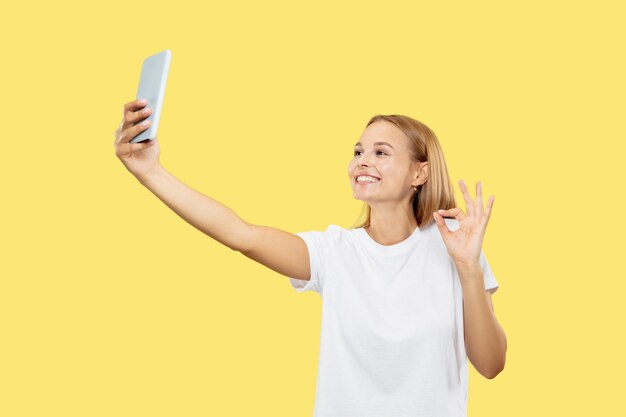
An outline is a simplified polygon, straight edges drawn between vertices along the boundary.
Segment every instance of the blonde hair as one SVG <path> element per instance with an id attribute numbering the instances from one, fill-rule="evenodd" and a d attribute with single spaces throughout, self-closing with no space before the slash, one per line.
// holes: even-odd
<path id="1" fill-rule="evenodd" d="M 384 120 L 395 124 L 406 136 L 410 142 L 409 147 L 411 159 L 416 162 L 428 162 L 428 177 L 425 183 L 417 187 L 411 201 L 418 227 L 429 224 L 434 221 L 432 213 L 440 209 L 446 210 L 456 207 L 453 185 L 448 172 L 442 148 L 434 132 L 423 123 L 407 116 L 399 115 L 376 115 L 369 120 L 366 127 L 379 120 Z M 371 207 L 365 202 L 361 214 L 352 228 L 366 227 L 370 225 Z"/>

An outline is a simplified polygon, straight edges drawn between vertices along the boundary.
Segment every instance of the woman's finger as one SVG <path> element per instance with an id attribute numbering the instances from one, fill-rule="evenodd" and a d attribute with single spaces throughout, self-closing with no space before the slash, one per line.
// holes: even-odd
<path id="1" fill-rule="evenodd" d="M 140 143 L 124 143 L 119 146 L 118 153 L 121 155 L 129 155 L 142 150 L 151 146 L 157 142 L 151 139 Z"/>
<path id="2" fill-rule="evenodd" d="M 460 187 L 466 204 L 467 214 L 469 216 L 473 216 L 474 214 L 474 203 L 468 190 L 462 178 L 459 182 Z"/>
<path id="3" fill-rule="evenodd" d="M 128 125 L 126 126 L 131 126 L 144 119 L 150 116 L 151 110 L 150 108 L 146 107 L 145 108 L 138 110 L 134 112 L 128 112 L 126 117 L 124 122 Z"/>
<path id="4" fill-rule="evenodd" d="M 124 114 L 128 111 L 134 112 L 135 111 L 143 107 L 147 104 L 147 100 L 141 100 L 137 99 L 127 103 L 123 106 Z"/>
<path id="5" fill-rule="evenodd" d="M 128 143 L 139 134 L 150 127 L 151 123 L 149 120 L 147 120 L 123 131 L 119 141 L 122 143 Z"/>
<path id="6" fill-rule="evenodd" d="M 484 209 L 483 205 L 482 192 L 482 184 L 479 180 L 476 184 L 476 212 L 478 217 L 481 218 L 483 214 Z"/>
<path id="7" fill-rule="evenodd" d="M 157 142 L 156 141 L 152 139 L 143 142 L 130 144 L 130 149 L 133 153 L 140 150 L 144 149 L 153 145 Z"/>
<path id="8" fill-rule="evenodd" d="M 495 199 L 495 195 L 494 197 L 493 195 L 489 197 L 485 211 L 484 220 L 485 226 L 488 222 L 491 214 L 493 204 Z"/>
<path id="9" fill-rule="evenodd" d="M 123 122 L 122 129 L 132 126 L 142 119 L 150 116 L 151 110 L 147 105 L 147 102 L 143 102 L 139 100 L 135 100 L 135 101 L 128 103 L 124 106 L 124 110 L 122 124 Z"/>
<path id="10" fill-rule="evenodd" d="M 446 239 L 449 234 L 451 233 L 446 224 L 444 219 L 440 213 L 438 212 L 433 212 L 433 217 L 438 228 L 441 234 L 443 239 Z"/>
<path id="11" fill-rule="evenodd" d="M 454 208 L 446 210 L 441 209 L 437 211 L 442 217 L 446 217 L 450 218 L 451 217 L 456 219 L 461 220 L 466 217 L 465 215 L 460 208 Z"/>

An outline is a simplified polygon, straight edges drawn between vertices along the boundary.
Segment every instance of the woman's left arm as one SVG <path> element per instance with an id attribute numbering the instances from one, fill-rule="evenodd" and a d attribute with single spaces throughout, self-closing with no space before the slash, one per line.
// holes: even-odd
<path id="1" fill-rule="evenodd" d="M 483 273 L 479 260 L 483 241 L 495 197 L 491 196 L 488 201 L 486 208 L 483 207 L 481 182 L 477 182 L 476 189 L 476 200 L 473 200 L 463 180 L 459 182 L 466 203 L 467 215 L 459 208 L 434 211 L 433 216 L 449 254 L 454 261 L 462 284 L 464 328 L 466 351 L 470 360 L 479 373 L 489 379 L 493 378 L 504 369 L 507 345 L 506 337 L 502 328 L 496 319 L 491 302 L 491 295 L 485 291 Z M 459 223 L 459 229 L 451 232 L 445 224 L 444 216 L 456 218 Z"/>
<path id="2" fill-rule="evenodd" d="M 481 266 L 456 265 L 461 280 L 463 292 L 463 308 L 465 343 L 467 356 L 477 371 L 486 378 L 491 379 L 498 375 L 505 367 L 507 345 L 506 336 L 503 329 L 496 318 L 491 301 L 491 294 L 484 289 L 483 272 Z"/>

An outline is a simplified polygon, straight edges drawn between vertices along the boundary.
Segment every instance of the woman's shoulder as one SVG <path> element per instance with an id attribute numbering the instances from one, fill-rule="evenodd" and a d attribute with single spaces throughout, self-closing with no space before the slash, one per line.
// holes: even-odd
<path id="1" fill-rule="evenodd" d="M 354 233 L 353 230 L 355 229 L 349 229 L 337 224 L 329 224 L 326 228 L 324 232 L 330 240 L 335 241 L 341 241 L 346 239 L 346 238 Z"/>
<path id="2" fill-rule="evenodd" d="M 357 235 L 359 232 L 359 228 L 349 228 L 336 224 L 329 224 L 323 233 L 329 243 L 342 244 L 347 244 L 351 245 L 357 237 Z"/>
<path id="3" fill-rule="evenodd" d="M 325 243 L 329 243 L 339 241 L 343 239 L 341 238 L 350 234 L 350 230 L 336 224 L 329 224 L 325 229 L 321 229 L 311 230 L 303 232 L 297 233 L 299 235 L 309 235 L 314 237 L 321 242 Z"/>

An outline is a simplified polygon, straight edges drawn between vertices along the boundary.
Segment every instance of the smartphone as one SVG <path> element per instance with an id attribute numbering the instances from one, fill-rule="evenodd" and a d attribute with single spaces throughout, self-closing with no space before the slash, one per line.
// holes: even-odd
<path id="1" fill-rule="evenodd" d="M 147 99 L 147 106 L 153 111 L 147 119 L 143 119 L 151 121 L 151 126 L 133 138 L 130 143 L 142 142 L 146 140 L 156 138 L 164 97 L 172 53 L 169 49 L 147 57 L 143 62 L 137 94 L 137 99 Z"/>

